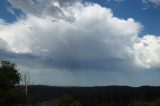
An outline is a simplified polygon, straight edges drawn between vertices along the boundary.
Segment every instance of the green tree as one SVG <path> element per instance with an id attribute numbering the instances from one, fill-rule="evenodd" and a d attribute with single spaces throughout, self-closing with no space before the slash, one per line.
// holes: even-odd
<path id="1" fill-rule="evenodd" d="M 16 84 L 19 84 L 21 78 L 20 77 L 20 73 L 18 73 L 17 67 L 15 63 L 12 63 L 8 61 L 1 61 L 0 68 L 0 90 L 6 89 L 4 90 L 9 89 L 13 88 Z"/>
<path id="2" fill-rule="evenodd" d="M 23 101 L 24 101 L 24 94 L 15 87 L 18 83 L 19 85 L 20 79 L 21 81 L 20 73 L 18 71 L 17 67 L 15 63 L 12 63 L 8 61 L 1 61 L 0 66 L 0 105 L 8 105 L 17 104 Z"/>

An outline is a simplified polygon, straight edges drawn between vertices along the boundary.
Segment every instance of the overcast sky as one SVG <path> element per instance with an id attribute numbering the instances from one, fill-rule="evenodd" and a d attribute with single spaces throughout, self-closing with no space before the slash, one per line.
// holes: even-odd
<path id="1" fill-rule="evenodd" d="M 160 85 L 160 20 L 160 0 L 82 0 L 84 1 L 76 0 L 0 0 L 0 60 L 8 60 L 14 62 L 18 65 L 20 72 L 24 72 L 29 71 L 31 75 L 31 83 L 35 84 L 39 84 L 63 86 L 94 86 L 117 85 L 126 85 L 133 86 L 152 85 L 156 86 Z"/>

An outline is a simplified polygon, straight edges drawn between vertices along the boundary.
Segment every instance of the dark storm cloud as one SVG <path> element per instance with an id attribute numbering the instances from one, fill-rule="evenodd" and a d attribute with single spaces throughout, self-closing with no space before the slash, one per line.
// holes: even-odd
<path id="1" fill-rule="evenodd" d="M 15 63 L 19 66 L 22 66 L 35 67 L 35 66 L 40 58 L 40 57 L 30 54 L 26 53 L 15 53 L 10 51 L 2 50 L 1 48 L 0 53 L 0 61 L 5 60 L 11 61 Z"/>
<path id="2" fill-rule="evenodd" d="M 127 67 L 134 67 L 130 65 L 133 64 L 128 62 L 131 60 L 126 60 L 118 58 L 109 58 L 87 59 L 80 59 L 74 58 L 71 56 L 66 56 L 64 52 L 62 53 L 57 57 L 52 58 L 51 56 L 49 57 L 45 57 L 37 56 L 32 54 L 26 53 L 16 53 L 0 49 L 0 60 L 9 60 L 13 61 L 18 64 L 24 66 L 24 65 L 30 67 L 34 67 L 45 68 L 50 69 L 55 68 L 59 69 L 74 70 L 86 70 L 90 71 L 92 70 L 115 71 L 130 71 L 128 70 L 129 68 Z M 132 68 L 131 70 L 133 70 Z"/>
<path id="3" fill-rule="evenodd" d="M 58 59 L 46 59 L 42 61 L 43 65 L 45 65 L 45 67 L 56 68 L 61 69 L 74 70 L 72 71 L 77 70 L 84 70 L 91 71 L 95 70 L 100 71 L 131 71 L 135 70 L 135 68 L 133 69 L 134 66 L 130 65 L 134 63 L 129 63 L 129 61 L 128 60 L 116 59 L 118 58 L 114 59 L 115 58 L 101 59 L 85 60 L 78 60 L 70 58 L 61 59 L 57 58 Z M 130 66 L 130 70 L 129 68 Z"/>

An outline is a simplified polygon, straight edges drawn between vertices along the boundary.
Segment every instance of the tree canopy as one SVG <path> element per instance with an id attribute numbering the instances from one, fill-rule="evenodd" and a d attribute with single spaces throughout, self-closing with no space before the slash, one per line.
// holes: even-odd
<path id="1" fill-rule="evenodd" d="M 12 63 L 8 61 L 1 61 L 0 66 L 0 106 L 3 105 L 1 106 L 9 105 L 13 105 L 21 103 L 24 103 L 25 100 L 23 91 L 18 90 L 16 86 L 16 85 L 20 83 L 21 77 L 19 72 L 18 71 L 17 67 L 15 63 Z"/>
<path id="2" fill-rule="evenodd" d="M 4 90 L 12 88 L 17 84 L 19 84 L 20 80 L 21 79 L 20 74 L 17 69 L 17 67 L 15 63 L 12 63 L 8 61 L 1 61 L 0 68 L 0 87 L 1 91 L 2 89 L 6 89 Z"/>

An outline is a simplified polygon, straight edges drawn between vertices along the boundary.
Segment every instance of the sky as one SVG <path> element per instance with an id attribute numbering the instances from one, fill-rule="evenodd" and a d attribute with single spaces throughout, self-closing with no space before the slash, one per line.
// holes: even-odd
<path id="1" fill-rule="evenodd" d="M 99 86 L 116 85 L 139 86 L 149 85 L 154 86 L 160 86 L 160 31 L 160 0 L 0 0 L 0 60 L 8 60 L 17 64 L 19 71 L 22 73 L 29 71 L 31 79 L 31 84 L 35 84 L 59 86 Z"/>

